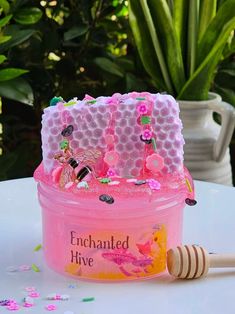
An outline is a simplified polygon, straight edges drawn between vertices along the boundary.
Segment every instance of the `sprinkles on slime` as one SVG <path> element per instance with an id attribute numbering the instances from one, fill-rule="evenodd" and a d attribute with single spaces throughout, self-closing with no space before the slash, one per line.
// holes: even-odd
<path id="1" fill-rule="evenodd" d="M 54 97 L 42 117 L 42 142 L 43 160 L 33 175 L 38 183 L 38 196 L 42 209 L 43 224 L 44 254 L 48 265 L 57 272 L 77 278 L 98 281 L 119 281 L 147 279 L 161 274 L 166 268 L 166 252 L 170 248 L 181 244 L 183 209 L 186 203 L 195 206 L 193 182 L 189 173 L 183 164 L 183 148 L 184 142 L 178 104 L 171 95 L 132 92 L 122 95 L 117 93 L 110 97 L 99 97 L 95 99 L 87 95 L 81 101 L 75 98 L 66 103 L 61 97 Z"/>

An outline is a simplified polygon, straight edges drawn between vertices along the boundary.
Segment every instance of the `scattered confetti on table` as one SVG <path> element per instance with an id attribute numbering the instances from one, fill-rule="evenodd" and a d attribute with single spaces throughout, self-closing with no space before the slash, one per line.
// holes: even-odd
<path id="1" fill-rule="evenodd" d="M 38 292 L 34 291 L 33 291 L 29 293 L 29 297 L 34 298 L 38 298 L 40 295 Z"/>
<path id="2" fill-rule="evenodd" d="M 41 244 L 40 244 L 38 245 L 34 248 L 35 253 L 36 252 L 38 251 L 41 250 L 42 246 Z"/>
<path id="3" fill-rule="evenodd" d="M 54 304 L 50 304 L 46 306 L 45 309 L 48 309 L 46 310 L 51 311 L 56 310 L 56 306 Z"/>
<path id="4" fill-rule="evenodd" d="M 31 266 L 27 265 L 23 265 L 19 266 L 18 270 L 21 271 L 28 271 L 32 269 Z"/>
<path id="5" fill-rule="evenodd" d="M 89 298 L 84 298 L 83 297 L 82 302 L 91 302 L 95 300 L 95 298 L 93 297 L 87 297 Z"/>
<path id="6" fill-rule="evenodd" d="M 32 263 L 32 267 L 31 265 L 33 271 L 38 272 L 40 272 L 40 270 L 37 265 L 33 264 Z"/>

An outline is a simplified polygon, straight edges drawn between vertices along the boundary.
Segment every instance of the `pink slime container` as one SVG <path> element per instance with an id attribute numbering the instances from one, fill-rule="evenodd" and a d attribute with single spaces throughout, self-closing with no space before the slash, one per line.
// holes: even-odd
<path id="1" fill-rule="evenodd" d="M 184 179 L 176 184 L 164 186 L 153 194 L 139 193 L 130 188 L 130 182 L 120 188 L 114 187 L 112 195 L 115 201 L 112 205 L 99 201 L 100 190 L 96 190 L 92 192 L 85 191 L 80 194 L 69 193 L 49 184 L 44 180 L 42 180 L 41 166 L 35 171 L 35 178 L 38 182 L 38 195 L 42 210 L 43 232 L 43 245 L 45 258 L 48 265 L 57 272 L 77 278 L 95 281 L 128 281 L 152 278 L 166 271 L 166 253 L 168 249 L 181 244 L 183 215 L 186 198 L 193 198 L 194 191 L 189 192 Z M 185 175 L 190 182 L 193 190 L 193 183 L 187 170 L 185 168 Z"/>

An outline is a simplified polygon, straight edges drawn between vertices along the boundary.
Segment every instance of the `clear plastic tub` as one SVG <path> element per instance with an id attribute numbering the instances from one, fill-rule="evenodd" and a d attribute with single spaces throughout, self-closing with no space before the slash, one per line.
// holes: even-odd
<path id="1" fill-rule="evenodd" d="M 162 189 L 153 195 L 136 194 L 130 197 L 117 191 L 115 197 L 116 201 L 112 205 L 100 202 L 97 193 L 88 193 L 82 197 L 49 185 L 44 181 L 35 176 L 38 182 L 38 197 L 42 208 L 43 230 L 43 245 L 46 262 L 55 271 L 81 279 L 100 281 L 124 281 L 153 278 L 166 270 L 166 252 L 170 248 L 181 244 L 183 215 L 183 210 L 185 206 L 185 199 L 191 196 L 185 184 L 181 182 L 178 186 Z M 191 181 L 188 171 L 187 176 Z"/>

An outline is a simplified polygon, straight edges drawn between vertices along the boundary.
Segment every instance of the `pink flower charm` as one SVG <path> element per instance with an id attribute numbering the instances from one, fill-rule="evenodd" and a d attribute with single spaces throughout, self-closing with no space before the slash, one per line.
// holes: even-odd
<path id="1" fill-rule="evenodd" d="M 143 141 L 144 140 L 150 140 L 152 137 L 152 131 L 148 129 L 145 129 L 142 134 Z"/>
<path id="2" fill-rule="evenodd" d="M 33 306 L 33 304 L 32 303 L 24 302 L 23 306 L 28 308 Z"/>
<path id="3" fill-rule="evenodd" d="M 152 179 L 147 179 L 149 180 L 146 180 L 149 186 L 152 190 L 159 190 L 161 188 L 161 184 L 156 180 Z"/>
<path id="4" fill-rule="evenodd" d="M 155 153 L 153 153 L 153 154 L 147 157 L 146 160 L 146 167 L 151 171 L 154 173 L 155 173 L 161 170 L 164 166 L 164 159 L 159 155 Z"/>
<path id="5" fill-rule="evenodd" d="M 20 306 L 15 302 L 11 302 L 7 307 L 8 310 L 14 311 L 19 310 Z"/>
<path id="6" fill-rule="evenodd" d="M 108 151 L 110 152 L 106 152 L 104 159 L 104 160 L 109 166 L 113 166 L 116 165 L 119 159 L 119 154 L 117 152 L 113 151 Z"/>
<path id="7" fill-rule="evenodd" d="M 56 306 L 52 304 L 50 304 L 45 307 L 48 311 L 51 311 L 56 310 Z"/>
<path id="8" fill-rule="evenodd" d="M 109 170 L 108 168 L 107 175 L 108 177 L 112 177 L 116 176 L 116 174 L 115 170 L 114 170 L 110 168 Z"/>
<path id="9" fill-rule="evenodd" d="M 33 291 L 29 293 L 29 297 L 36 298 L 37 298 L 41 295 L 37 292 L 35 291 Z"/>
<path id="10" fill-rule="evenodd" d="M 142 115 L 147 113 L 148 112 L 148 108 L 144 102 L 141 102 L 137 107 L 138 112 Z"/>

